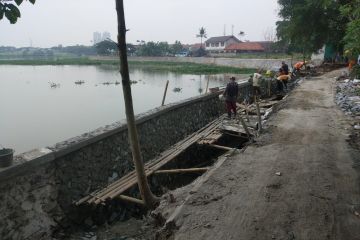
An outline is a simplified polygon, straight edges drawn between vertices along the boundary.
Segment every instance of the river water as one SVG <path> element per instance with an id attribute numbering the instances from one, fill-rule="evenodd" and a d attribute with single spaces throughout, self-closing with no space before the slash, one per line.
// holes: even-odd
<path id="1" fill-rule="evenodd" d="M 96 129 L 120 120 L 125 119 L 125 110 L 121 84 L 116 85 L 115 81 L 121 83 L 120 75 L 116 67 L 112 66 L 17 66 L 1 65 L 0 70 L 0 144 L 14 149 L 17 154 L 36 148 L 48 146 L 67 139 Z M 224 74 L 208 76 L 202 75 L 192 75 L 176 74 L 168 72 L 155 72 L 138 69 L 130 69 L 131 80 L 137 82 L 132 84 L 132 90 L 134 105 L 134 110 L 136 114 L 158 107 L 161 103 L 166 81 L 170 80 L 165 104 L 178 101 L 203 94 L 206 88 L 207 78 L 210 78 L 209 87 L 225 85 L 229 76 Z M 80 85 L 74 83 L 77 81 L 85 81 Z M 237 76 L 241 79 L 246 76 Z"/>

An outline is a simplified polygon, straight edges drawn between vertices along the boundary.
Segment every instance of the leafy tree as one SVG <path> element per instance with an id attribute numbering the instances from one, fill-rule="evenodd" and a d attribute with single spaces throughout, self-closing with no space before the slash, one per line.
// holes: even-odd
<path id="1" fill-rule="evenodd" d="M 15 24 L 17 21 L 21 16 L 20 10 L 19 10 L 17 6 L 20 6 L 23 2 L 23 0 L 0 0 L 0 20 L 2 20 L 4 16 L 9 20 L 11 24 Z M 29 3 L 30 1 L 33 5 L 35 2 L 35 0 L 29 0 Z M 15 3 L 15 4 L 13 3 L 14 1 Z"/>
<path id="2" fill-rule="evenodd" d="M 133 56 L 134 55 L 136 51 L 136 47 L 132 44 L 129 44 L 128 42 L 127 47 L 127 51 L 130 56 Z"/>
<path id="3" fill-rule="evenodd" d="M 207 36 L 206 29 L 203 27 L 202 26 L 199 30 L 199 34 L 196 36 L 201 39 L 201 45 L 200 45 L 202 49 L 202 46 L 203 38 L 207 38 Z"/>
<path id="4" fill-rule="evenodd" d="M 117 44 L 114 42 L 108 40 L 104 40 L 96 44 L 95 46 L 97 53 L 97 54 L 102 55 L 110 55 L 115 52 L 116 52 L 117 48 Z"/>
<path id="5" fill-rule="evenodd" d="M 360 54 L 360 0 L 354 0 L 342 6 L 341 9 L 342 16 L 346 17 L 348 19 L 348 23 L 346 27 L 346 31 L 344 39 L 345 47 L 347 49 L 351 51 L 352 55 L 355 55 Z"/>
<path id="6" fill-rule="evenodd" d="M 167 42 L 148 42 L 145 44 L 141 45 L 137 52 L 138 55 L 141 56 L 165 56 L 169 54 L 170 50 L 170 48 Z"/>
<path id="7" fill-rule="evenodd" d="M 175 41 L 175 43 L 171 46 L 170 51 L 171 53 L 175 55 L 176 54 L 180 53 L 183 49 L 183 47 L 180 41 Z"/>
<path id="8" fill-rule="evenodd" d="M 304 57 L 322 48 L 324 44 L 330 44 L 334 46 L 339 50 L 342 48 L 342 44 L 341 37 L 346 25 L 346 20 L 340 13 L 340 7 L 352 0 L 340 0 L 336 1 L 330 0 L 319 0 L 315 1 L 311 0 L 277 0 L 280 6 L 280 10 L 279 14 L 283 21 L 277 21 L 277 33 L 279 40 L 285 44 L 289 45 L 289 49 L 297 50 L 303 53 Z"/>

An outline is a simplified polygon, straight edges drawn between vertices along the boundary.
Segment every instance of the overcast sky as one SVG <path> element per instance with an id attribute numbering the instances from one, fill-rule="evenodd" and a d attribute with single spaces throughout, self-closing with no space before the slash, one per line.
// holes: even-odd
<path id="1" fill-rule="evenodd" d="M 205 27 L 209 37 L 223 35 L 225 24 L 227 34 L 231 35 L 231 25 L 234 25 L 234 35 L 243 30 L 246 35 L 241 39 L 252 40 L 264 40 L 264 31 L 275 28 L 275 23 L 277 19 L 277 0 L 154 0 L 124 0 L 126 23 L 130 30 L 127 35 L 127 40 L 134 43 L 138 40 L 153 41 L 167 41 L 171 43 L 178 39 L 183 43 L 195 43 L 200 41 L 195 37 L 201 25 Z M 112 40 L 116 40 L 117 21 L 115 7 L 115 0 L 37 0 L 35 6 L 25 0 L 21 7 L 22 16 L 14 26 L 4 19 L 0 21 L 0 45 L 8 45 L 20 47 L 25 46 L 30 46 L 31 42 L 34 47 L 49 47 L 61 44 L 65 46 L 79 44 L 92 45 L 93 31 L 107 31 L 111 33 Z"/>

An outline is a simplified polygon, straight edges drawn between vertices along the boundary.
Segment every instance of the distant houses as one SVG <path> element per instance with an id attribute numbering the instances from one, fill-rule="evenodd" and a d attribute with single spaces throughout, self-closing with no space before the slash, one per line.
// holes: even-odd
<path id="1" fill-rule="evenodd" d="M 234 44 L 242 42 L 234 36 L 230 35 L 231 36 L 224 36 L 216 37 L 212 37 L 205 41 L 205 50 L 209 52 L 210 53 L 219 53 L 224 52 L 224 51 L 228 46 Z"/>
<path id="2" fill-rule="evenodd" d="M 228 46 L 224 49 L 224 52 L 227 53 L 255 53 L 264 52 L 265 50 L 265 48 L 260 44 L 256 42 L 242 42 L 238 43 L 235 43 Z"/>
<path id="3" fill-rule="evenodd" d="M 243 53 L 255 53 L 268 52 L 270 51 L 272 42 L 268 41 L 264 41 L 254 42 L 247 41 L 245 42 L 241 41 L 234 36 L 230 35 L 231 36 L 226 36 L 212 37 L 205 41 L 205 49 L 209 55 L 214 56 L 228 56 L 235 55 Z"/>

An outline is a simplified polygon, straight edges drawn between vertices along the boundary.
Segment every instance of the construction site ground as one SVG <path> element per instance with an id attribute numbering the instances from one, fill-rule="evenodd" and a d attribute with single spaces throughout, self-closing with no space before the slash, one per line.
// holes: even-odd
<path id="1" fill-rule="evenodd" d="M 350 121 L 334 103 L 335 78 L 341 71 L 333 71 L 322 76 L 306 79 L 282 102 L 280 108 L 268 119 L 263 134 L 241 152 L 235 151 L 220 159 L 212 169 L 188 186 L 171 192 L 173 196 L 165 195 L 161 204 L 152 214 L 159 217 L 160 224 L 157 229 L 151 224 L 143 224 L 147 221 L 136 220 L 107 227 L 103 232 L 98 232 L 98 239 L 116 239 L 109 236 L 124 236 L 124 231 L 132 239 L 172 239 L 187 240 L 192 239 L 223 240 L 260 240 L 264 239 L 303 240 L 360 240 L 360 154 L 356 144 L 349 144 L 351 126 Z"/>
<path id="2" fill-rule="evenodd" d="M 290 94 L 279 111 L 272 116 L 264 133 L 255 144 L 251 145 L 242 153 L 231 156 L 199 187 L 183 205 L 180 213 L 173 219 L 176 226 L 170 237 L 176 239 L 234 239 L 238 240 L 263 239 L 299 239 L 310 240 L 338 239 L 345 240 L 360 239 L 360 183 L 359 179 L 360 165 L 360 155 L 358 150 L 351 147 L 348 142 L 350 126 L 347 119 L 334 103 L 334 78 L 340 71 L 335 71 L 319 77 L 307 79 Z"/>

